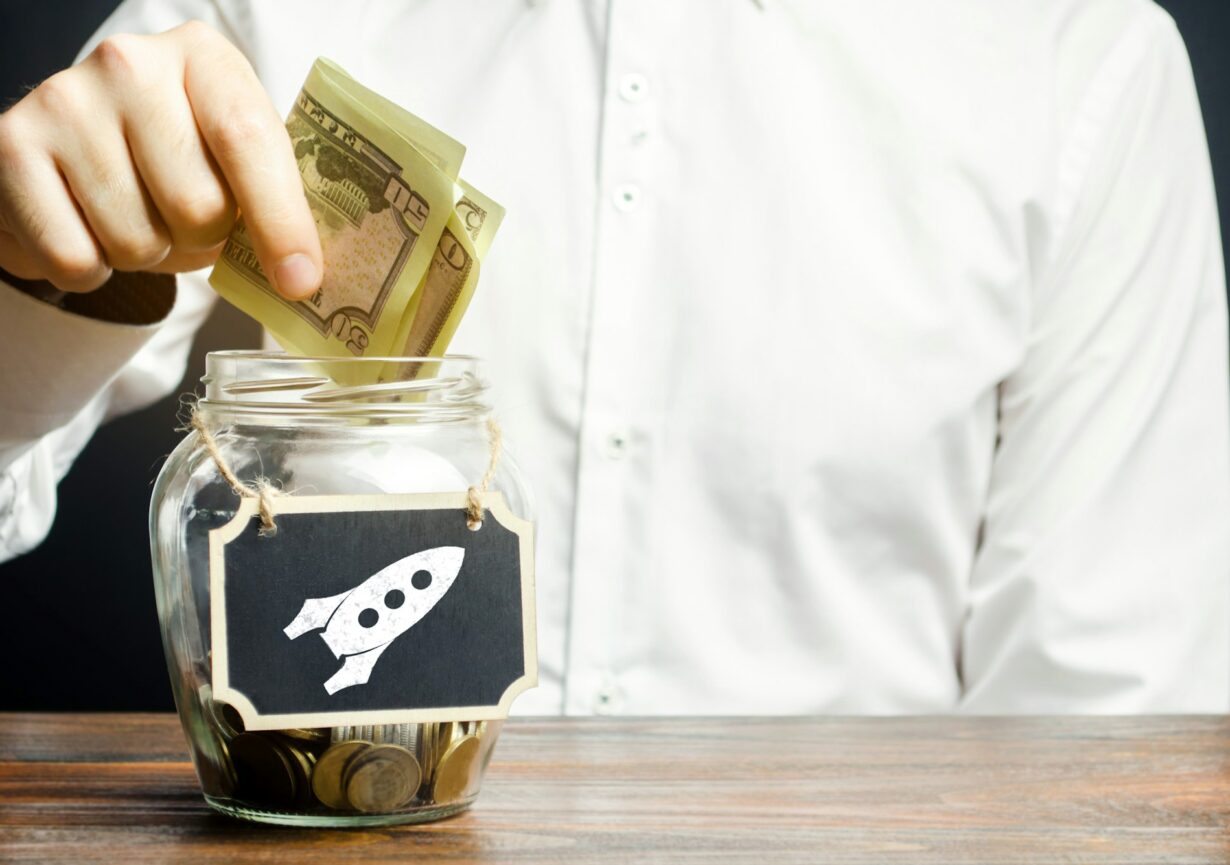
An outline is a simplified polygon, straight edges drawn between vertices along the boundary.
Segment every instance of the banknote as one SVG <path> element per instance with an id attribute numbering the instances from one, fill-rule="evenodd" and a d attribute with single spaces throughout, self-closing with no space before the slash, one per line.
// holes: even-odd
<path id="1" fill-rule="evenodd" d="M 463 224 L 465 230 L 474 244 L 480 260 L 485 258 L 505 214 L 504 208 L 461 179 L 459 183 L 462 194 L 455 208 Z"/>
<path id="2" fill-rule="evenodd" d="M 452 179 L 457 181 L 466 148 L 450 136 L 383 96 L 358 83 L 335 63 L 325 58 L 318 58 L 316 64 L 338 92 L 357 104 L 364 105 L 408 140 L 438 168 Z"/>
<path id="3" fill-rule="evenodd" d="M 286 123 L 321 241 L 325 266 L 322 287 L 306 300 L 291 303 L 275 293 L 262 271 L 241 219 L 232 233 L 209 279 L 216 292 L 262 323 L 287 350 L 306 356 L 376 357 L 400 353 L 404 317 L 431 266 L 438 260 L 438 250 L 447 225 L 457 219 L 458 184 L 455 177 L 465 150 L 457 142 L 350 78 L 337 66 L 321 58 L 313 66 Z"/>
<path id="4" fill-rule="evenodd" d="M 431 263 L 407 310 L 398 339 L 399 355 L 405 357 L 438 356 L 444 354 L 467 309 L 478 280 L 481 261 L 488 251 L 504 215 L 504 208 L 464 181 L 459 181 L 462 193 L 442 234 Z M 417 367 L 412 365 L 396 372 L 396 378 L 415 374 Z"/>

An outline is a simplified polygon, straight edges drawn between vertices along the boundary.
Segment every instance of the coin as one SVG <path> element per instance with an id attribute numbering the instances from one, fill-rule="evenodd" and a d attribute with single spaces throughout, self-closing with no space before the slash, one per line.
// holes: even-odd
<path id="1" fill-rule="evenodd" d="M 343 775 L 346 797 L 351 805 L 358 810 L 371 812 L 395 810 L 407 804 L 417 791 L 421 777 L 421 769 L 414 755 L 398 745 L 386 744 L 373 746 L 354 757 L 347 766 Z"/>
<path id="2" fill-rule="evenodd" d="M 414 752 L 416 724 L 402 724 L 394 724 L 378 725 L 374 727 L 372 741 L 378 744 L 386 743 L 400 745 Z"/>
<path id="3" fill-rule="evenodd" d="M 306 749 L 291 744 L 291 740 L 282 739 L 278 744 L 290 761 L 295 780 L 295 787 L 296 803 L 302 806 L 309 806 L 313 804 L 311 780 L 316 759 L 315 755 Z"/>
<path id="4" fill-rule="evenodd" d="M 423 772 L 422 780 L 426 795 L 431 785 L 438 762 L 453 738 L 457 725 L 451 722 L 425 723 L 420 726 L 416 750 Z"/>
<path id="5" fill-rule="evenodd" d="M 421 783 L 425 786 L 429 786 L 435 763 L 435 756 L 432 751 L 437 725 L 433 723 L 423 723 L 418 726 L 418 733 L 416 741 L 415 754 L 420 764 L 422 772 Z"/>
<path id="6" fill-rule="evenodd" d="M 485 721 L 480 724 L 477 733 L 481 742 L 481 752 L 479 762 L 478 777 L 484 776 L 493 757 L 495 744 L 503 725 L 503 721 Z"/>
<path id="7" fill-rule="evenodd" d="M 228 748 L 236 774 L 240 794 L 243 798 L 275 807 L 293 805 L 297 797 L 298 770 L 291 756 L 273 739 L 257 733 L 243 733 L 230 742 Z"/>
<path id="8" fill-rule="evenodd" d="M 202 691 L 202 699 L 206 714 L 226 739 L 232 739 L 245 732 L 245 725 L 237 709 L 232 705 L 212 699 L 212 694 L 206 692 L 207 686 Z"/>
<path id="9" fill-rule="evenodd" d="M 206 731 L 200 741 L 202 747 L 195 756 L 195 763 L 203 790 L 213 795 L 231 796 L 235 792 L 236 778 L 226 744 L 217 731 L 205 724 Z"/>
<path id="10" fill-rule="evenodd" d="M 470 787 L 477 766 L 480 749 L 480 739 L 473 735 L 466 735 L 457 739 L 450 745 L 441 758 L 436 768 L 434 782 L 432 788 L 432 797 L 437 804 L 447 804 L 461 799 Z"/>
<path id="11" fill-rule="evenodd" d="M 227 737 L 233 738 L 244 733 L 246 728 L 241 715 L 235 707 L 227 703 L 215 702 L 215 714 L 219 721 L 219 727 Z"/>
<path id="12" fill-rule="evenodd" d="M 417 725 L 407 723 L 403 724 L 395 725 L 396 737 L 388 740 L 407 748 L 412 753 L 416 753 L 417 743 Z"/>
<path id="13" fill-rule="evenodd" d="M 318 760 L 314 768 L 311 783 L 312 790 L 318 800 L 327 806 L 336 810 L 344 810 L 350 807 L 343 783 L 343 776 L 347 765 L 356 755 L 371 747 L 370 743 L 359 741 L 347 741 L 331 745 Z"/>
<path id="14" fill-rule="evenodd" d="M 453 722 L 445 722 L 437 725 L 437 744 L 438 754 L 442 753 L 452 741 L 456 732 L 458 732 L 459 725 Z"/>
<path id="15" fill-rule="evenodd" d="M 312 743 L 325 742 L 329 739 L 330 733 L 329 729 L 325 728 L 316 729 L 304 728 L 292 728 L 279 731 L 283 736 L 304 742 Z"/>

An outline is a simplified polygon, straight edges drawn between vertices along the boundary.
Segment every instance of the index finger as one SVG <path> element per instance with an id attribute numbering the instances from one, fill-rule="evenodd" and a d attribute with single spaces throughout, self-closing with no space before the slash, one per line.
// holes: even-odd
<path id="1" fill-rule="evenodd" d="M 276 290 L 288 299 L 301 300 L 318 289 L 324 272 L 320 241 L 293 153 L 289 136 L 251 66 L 236 49 L 219 36 L 204 50 L 188 50 L 185 57 L 185 89 L 199 128 L 238 205 L 263 270 Z"/>

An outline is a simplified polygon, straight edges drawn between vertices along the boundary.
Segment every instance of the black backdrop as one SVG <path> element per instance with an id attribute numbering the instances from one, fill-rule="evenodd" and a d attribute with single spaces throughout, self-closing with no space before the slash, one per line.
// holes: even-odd
<path id="1" fill-rule="evenodd" d="M 163 458 L 179 440 L 174 427 L 175 397 L 105 426 L 94 438 L 61 485 L 60 508 L 50 538 L 35 552 L 0 566 L 0 670 L 0 709 L 169 709 L 172 705 L 157 627 L 148 553 L 146 519 L 150 487 Z M 33 84 L 71 62 L 79 48 L 115 5 L 114 0 L 0 0 L 0 101 L 8 105 Z M 1230 3 L 1225 0 L 1160 0 L 1180 25 L 1193 61 L 1217 176 L 1224 237 L 1230 224 L 1230 50 Z M 259 333 L 254 323 L 221 303 L 195 344 L 182 390 L 192 390 L 201 375 L 205 350 L 258 345 Z"/>

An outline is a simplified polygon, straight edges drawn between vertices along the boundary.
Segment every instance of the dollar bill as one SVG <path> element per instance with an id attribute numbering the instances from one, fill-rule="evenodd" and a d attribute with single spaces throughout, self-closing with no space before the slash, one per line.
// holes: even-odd
<path id="1" fill-rule="evenodd" d="M 455 208 L 463 224 L 465 230 L 474 244 L 479 258 L 484 260 L 505 214 L 504 208 L 461 179 L 459 184 L 463 193 Z"/>
<path id="2" fill-rule="evenodd" d="M 325 58 L 318 58 L 316 64 L 342 95 L 357 104 L 364 105 L 408 140 L 438 168 L 452 179 L 457 181 L 465 152 L 464 145 L 402 107 L 357 82 L 335 63 Z"/>
<path id="3" fill-rule="evenodd" d="M 209 279 L 218 294 L 261 322 L 287 350 L 306 356 L 376 357 L 400 353 L 404 317 L 435 260 L 447 225 L 456 218 L 457 172 L 465 150 L 457 142 L 351 79 L 337 66 L 321 58 L 313 66 L 288 118 L 287 127 L 321 240 L 325 265 L 322 287 L 306 301 L 290 302 L 280 297 L 269 284 L 241 220 L 232 233 Z"/>
<path id="4" fill-rule="evenodd" d="M 443 356 L 467 309 L 477 283 L 482 259 L 486 254 L 504 216 L 503 208 L 464 181 L 460 181 L 462 196 L 458 201 L 438 244 L 430 266 L 415 294 L 403 320 L 398 339 L 399 355 L 403 357 Z M 397 377 L 417 374 L 417 364 L 398 368 Z"/>

